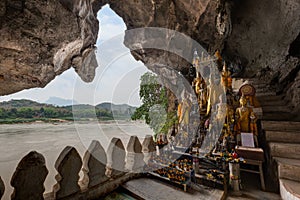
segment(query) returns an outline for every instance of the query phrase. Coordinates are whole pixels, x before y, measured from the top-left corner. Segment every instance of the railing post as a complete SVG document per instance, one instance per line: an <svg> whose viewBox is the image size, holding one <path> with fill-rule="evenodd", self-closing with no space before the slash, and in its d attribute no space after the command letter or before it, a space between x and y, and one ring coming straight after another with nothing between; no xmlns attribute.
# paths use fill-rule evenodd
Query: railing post
<svg viewBox="0 0 300 200"><path fill-rule="evenodd" d="M79 178L79 173L82 167L82 161L80 156L77 151L74 147L67 146L61 153L58 158L55 164L55 168L58 172L58 173L55 178L57 180L57 184L53 187L53 195L55 199L60 199L78 194L80 192L80 188L78 184Z"/></svg>
<svg viewBox="0 0 300 200"><path fill-rule="evenodd" d="M98 141L93 140L85 154L83 158L83 170L84 176L82 182L84 186L89 188L100 184L108 180L109 179L105 174L106 170L107 160L106 152Z"/></svg>
<svg viewBox="0 0 300 200"><path fill-rule="evenodd" d="M107 171L107 175L112 178L115 178L120 176L124 174L125 172L125 155L126 155L124 146L122 142L119 138L113 138L110 143L107 152L108 160Z"/></svg>
<svg viewBox="0 0 300 200"><path fill-rule="evenodd" d="M144 160L146 164L147 166L149 162L149 160L150 160L152 156L156 154L156 146L153 139L153 136L149 135L146 135L146 136L142 144L142 151L144 154Z"/></svg>
<svg viewBox="0 0 300 200"><path fill-rule="evenodd" d="M23 199L30 200L44 200L43 194L45 190L44 186L44 182L48 173L48 171L45 165L45 160L42 154L35 151L32 151L24 157L22 159L19 163L13 175L11 180L11 184L14 188L14 191L11 196L11 200L19 200Z"/></svg>
<svg viewBox="0 0 300 200"><path fill-rule="evenodd" d="M3 195L5 190L5 186L3 181L2 180L0 176L0 199L1 199Z"/></svg>
<svg viewBox="0 0 300 200"><path fill-rule="evenodd" d="M127 146L127 150L126 165L126 169L127 169L132 172L140 172L142 171L145 164L143 160L144 156L142 152L142 146L137 136L131 136Z"/></svg>

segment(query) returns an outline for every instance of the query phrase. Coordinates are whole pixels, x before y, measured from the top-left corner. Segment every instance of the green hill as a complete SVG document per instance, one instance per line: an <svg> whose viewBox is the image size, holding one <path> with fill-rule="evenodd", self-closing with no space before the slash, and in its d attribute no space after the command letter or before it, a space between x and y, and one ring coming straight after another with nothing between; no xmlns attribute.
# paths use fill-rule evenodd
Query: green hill
<svg viewBox="0 0 300 200"><path fill-rule="evenodd" d="M8 109L12 108L29 107L41 107L46 106L51 107L52 105L43 104L30 100L24 99L20 99L22 100L12 100L8 101L0 102L0 108L4 108Z"/></svg>
<svg viewBox="0 0 300 200"><path fill-rule="evenodd" d="M77 119L81 120L90 119L108 120L119 119L129 119L134 112L136 108L125 104L118 105L110 103L102 103L95 106L90 105L86 104L81 104L70 106L56 106L49 104L40 103L29 100L24 99L20 100L12 100L5 102L0 102L0 123L8 123L23 122L34 121L39 120L46 121L50 119L57 119L70 120Z"/></svg>
<svg viewBox="0 0 300 200"><path fill-rule="evenodd" d="M106 102L104 103L103 103L96 105L96 108L100 109L104 109L108 111L112 111L114 114L125 115L132 115L136 109L137 108L126 104L115 104L107 102Z"/></svg>

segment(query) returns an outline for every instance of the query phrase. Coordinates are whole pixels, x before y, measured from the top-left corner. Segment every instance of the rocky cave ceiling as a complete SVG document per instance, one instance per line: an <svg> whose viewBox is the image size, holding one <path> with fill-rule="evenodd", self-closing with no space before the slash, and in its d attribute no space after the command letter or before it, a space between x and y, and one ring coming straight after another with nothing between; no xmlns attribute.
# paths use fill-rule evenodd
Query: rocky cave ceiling
<svg viewBox="0 0 300 200"><path fill-rule="evenodd" d="M236 75L242 77L250 77L257 76L278 87L279 92L286 91L295 103L299 103L300 72L300 0L294 0L154 0L19 0L0 0L0 95L10 94L28 88L43 87L61 73L72 66L84 81L91 81L95 74L96 62L94 52L94 46L98 37L99 23L96 17L101 7L107 4L123 19L128 29L147 27L163 27L186 34L198 42L212 54L218 48L227 62L243 68ZM138 60L142 60L146 66L153 70L153 63L159 63L173 67L183 72L187 69L188 65L185 60L179 58L167 52L161 52L151 49L139 51L132 51L133 56Z"/></svg>

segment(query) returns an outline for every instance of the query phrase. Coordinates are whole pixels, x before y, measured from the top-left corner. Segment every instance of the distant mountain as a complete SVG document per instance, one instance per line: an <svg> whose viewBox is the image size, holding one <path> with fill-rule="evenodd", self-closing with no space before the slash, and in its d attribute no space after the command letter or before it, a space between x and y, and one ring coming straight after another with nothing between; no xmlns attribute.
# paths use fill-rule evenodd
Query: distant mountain
<svg viewBox="0 0 300 200"><path fill-rule="evenodd" d="M10 109L13 108L30 107L34 107L32 108L38 107L49 106L49 105L36 102L31 100L26 99L23 99L19 100L12 100L8 101L0 102L0 108Z"/></svg>
<svg viewBox="0 0 300 200"><path fill-rule="evenodd" d="M66 106L75 104L74 105L78 104L78 102L74 101L71 99L65 99L57 97L51 97L44 103L48 104L51 104L57 106Z"/></svg>
<svg viewBox="0 0 300 200"><path fill-rule="evenodd" d="M136 109L136 107L131 106L127 104L115 104L107 102L103 103L101 103L97 105L96 104L96 108L101 109L108 110L106 111L111 111L115 114L128 115L132 115Z"/></svg>

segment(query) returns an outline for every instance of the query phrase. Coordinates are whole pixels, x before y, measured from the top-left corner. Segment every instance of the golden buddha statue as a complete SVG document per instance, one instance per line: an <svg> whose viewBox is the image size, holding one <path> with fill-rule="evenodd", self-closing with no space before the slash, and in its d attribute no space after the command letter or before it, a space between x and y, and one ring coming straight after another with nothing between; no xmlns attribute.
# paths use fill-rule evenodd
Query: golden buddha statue
<svg viewBox="0 0 300 200"><path fill-rule="evenodd" d="M222 73L222 85L225 87L226 91L231 91L232 89L232 82L231 73L227 68L225 61L224 63Z"/></svg>
<svg viewBox="0 0 300 200"><path fill-rule="evenodd" d="M183 123L183 125L188 125L189 123L189 118L191 107L191 103L188 98L186 100L185 98L181 104L181 110L180 112L181 114L179 118L179 123Z"/></svg>
<svg viewBox="0 0 300 200"><path fill-rule="evenodd" d="M207 92L208 96L207 101L207 110L206 114L208 115L210 111L212 106L215 106L218 102L220 94L224 94L225 93L224 88L219 86L220 84L220 79L217 78L219 77L213 77L211 76L209 80L209 84L207 88Z"/></svg>
<svg viewBox="0 0 300 200"><path fill-rule="evenodd" d="M216 51L214 56L216 57L217 61L218 68L221 69L222 65L222 58L221 54L219 50Z"/></svg>
<svg viewBox="0 0 300 200"><path fill-rule="evenodd" d="M200 109L201 110L206 109L207 101L208 101L208 97L207 88L205 82L202 82L200 85L199 103Z"/></svg>
<svg viewBox="0 0 300 200"><path fill-rule="evenodd" d="M196 87L195 88L195 92L198 96L200 93L201 86L202 80L202 78L197 75L197 76L192 83L192 86Z"/></svg>
<svg viewBox="0 0 300 200"><path fill-rule="evenodd" d="M251 132L250 125L250 117L253 112L252 108L248 107L247 104L247 100L245 96L243 94L242 97L240 99L240 108L239 106L236 110L236 129L235 127L236 132L237 142L240 143L241 139L240 134L241 132L245 132L247 133Z"/></svg>
<svg viewBox="0 0 300 200"><path fill-rule="evenodd" d="M197 72L197 76L194 80L192 84L193 87L194 85L195 92L197 95L199 106L200 110L202 110L206 108L207 100L208 97L207 92L207 88L205 82Z"/></svg>
<svg viewBox="0 0 300 200"><path fill-rule="evenodd" d="M226 122L228 125L233 124L235 120L234 119L234 110L232 106L228 106L227 109L226 117L227 115L226 120Z"/></svg>

